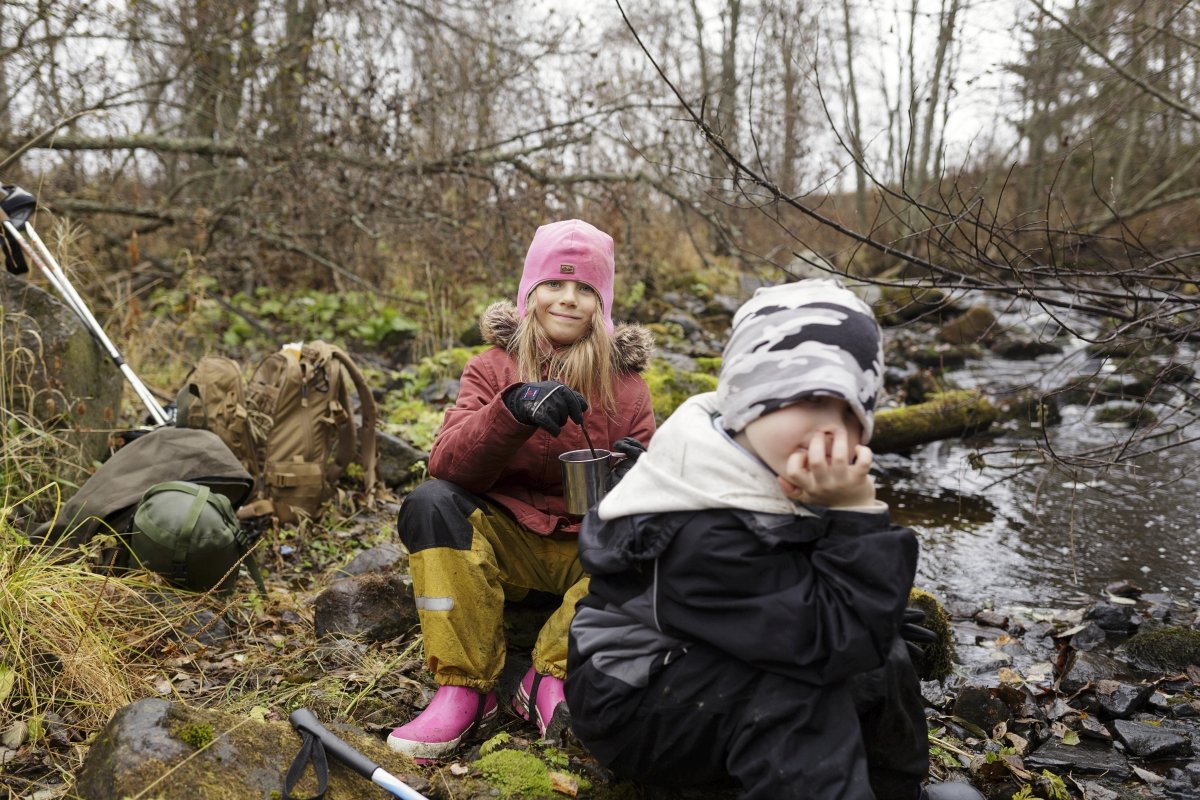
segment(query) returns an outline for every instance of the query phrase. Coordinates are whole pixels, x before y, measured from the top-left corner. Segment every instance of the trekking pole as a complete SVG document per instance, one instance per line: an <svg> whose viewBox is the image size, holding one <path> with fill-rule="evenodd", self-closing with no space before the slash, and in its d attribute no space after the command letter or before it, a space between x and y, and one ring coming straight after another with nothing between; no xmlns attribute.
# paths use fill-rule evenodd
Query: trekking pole
<svg viewBox="0 0 1200 800"><path fill-rule="evenodd" d="M29 193L17 186L4 186L5 195L0 200L0 214L6 239L20 248L16 253L6 253L10 272L20 272L24 266L18 255L21 251L40 268L54 287L119 369L146 407L157 425L166 425L170 423L169 417L153 395L124 360L120 353L101 327L88 307L28 220L37 204Z"/></svg>
<svg viewBox="0 0 1200 800"><path fill-rule="evenodd" d="M313 747L318 747L359 774L398 797L408 800L430 800L373 762L365 755L325 728L313 712L303 707L292 712L289 716L290 723L305 740L305 745L301 752L301 758ZM292 783L300 777L289 770L287 791L290 791ZM301 769L305 766L298 756L297 762L292 765L294 770L298 762Z"/></svg>

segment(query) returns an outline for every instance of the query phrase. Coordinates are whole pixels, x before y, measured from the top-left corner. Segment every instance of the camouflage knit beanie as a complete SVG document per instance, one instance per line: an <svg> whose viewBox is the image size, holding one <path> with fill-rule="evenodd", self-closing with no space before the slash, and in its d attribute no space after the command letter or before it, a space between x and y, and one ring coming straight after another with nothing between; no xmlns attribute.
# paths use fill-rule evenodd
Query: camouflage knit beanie
<svg viewBox="0 0 1200 800"><path fill-rule="evenodd" d="M735 313L720 372L717 399L725 428L736 433L762 415L794 403L807 396L826 395L845 399L863 425L862 443L869 441L873 431L873 412L882 383L883 358L881 330L868 305L835 280L813 279L761 289Z"/></svg>

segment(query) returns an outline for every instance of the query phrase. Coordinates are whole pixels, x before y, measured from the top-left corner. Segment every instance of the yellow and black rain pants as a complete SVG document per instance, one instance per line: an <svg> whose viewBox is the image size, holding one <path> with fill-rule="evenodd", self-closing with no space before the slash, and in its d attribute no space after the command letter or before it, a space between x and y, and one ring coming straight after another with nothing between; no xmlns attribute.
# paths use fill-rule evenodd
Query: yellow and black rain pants
<svg viewBox="0 0 1200 800"><path fill-rule="evenodd" d="M542 626L531 655L536 671L565 679L566 673L568 630L578 600L587 593L588 580L579 561L576 540L545 537L525 529L501 509L447 481L431 480L417 487L404 501L397 520L400 537L410 554L409 563L428 667L439 685L463 685L483 692L492 690L506 661L503 614L505 600L522 600L531 590L563 595L562 604Z"/></svg>

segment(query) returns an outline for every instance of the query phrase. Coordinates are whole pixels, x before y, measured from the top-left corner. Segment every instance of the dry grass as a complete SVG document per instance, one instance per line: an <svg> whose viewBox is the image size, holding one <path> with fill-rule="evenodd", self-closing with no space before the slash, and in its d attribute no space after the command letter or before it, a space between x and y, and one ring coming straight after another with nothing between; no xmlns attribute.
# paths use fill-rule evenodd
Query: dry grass
<svg viewBox="0 0 1200 800"><path fill-rule="evenodd" d="M32 543L6 522L0 512L0 729L24 725L31 742L47 733L48 714L62 723L69 736L82 736L101 728L116 709L151 693L154 679L161 674L157 650L174 636L188 610L187 602L154 603L151 598L165 596L161 587L126 576L120 580L90 569L81 554L73 556Z"/></svg>

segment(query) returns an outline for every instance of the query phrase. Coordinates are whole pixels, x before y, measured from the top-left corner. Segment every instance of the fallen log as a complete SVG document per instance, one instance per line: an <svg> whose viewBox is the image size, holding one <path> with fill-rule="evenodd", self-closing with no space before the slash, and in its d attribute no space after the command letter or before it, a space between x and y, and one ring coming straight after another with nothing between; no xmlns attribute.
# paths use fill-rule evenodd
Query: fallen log
<svg viewBox="0 0 1200 800"><path fill-rule="evenodd" d="M926 402L898 408L883 409L876 412L874 433L870 443L872 450L877 453L905 452L919 445L951 438L957 438L985 430L997 419L998 411L981 392L970 390L957 390L934 395Z"/></svg>

